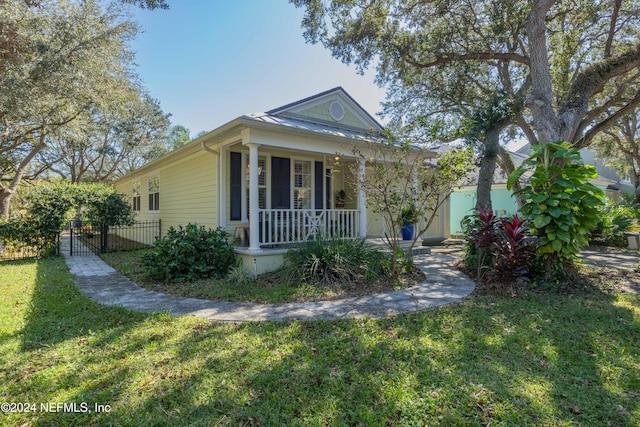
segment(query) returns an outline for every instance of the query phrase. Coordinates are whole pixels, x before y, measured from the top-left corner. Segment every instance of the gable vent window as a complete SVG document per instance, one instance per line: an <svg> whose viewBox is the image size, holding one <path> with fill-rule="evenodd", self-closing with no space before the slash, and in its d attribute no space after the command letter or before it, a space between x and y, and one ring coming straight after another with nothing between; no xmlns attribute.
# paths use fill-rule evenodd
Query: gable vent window
<svg viewBox="0 0 640 427"><path fill-rule="evenodd" d="M334 120L339 121L343 119L345 115L345 111L344 108L340 102L336 101L333 101L329 106L329 111L331 116Z"/></svg>

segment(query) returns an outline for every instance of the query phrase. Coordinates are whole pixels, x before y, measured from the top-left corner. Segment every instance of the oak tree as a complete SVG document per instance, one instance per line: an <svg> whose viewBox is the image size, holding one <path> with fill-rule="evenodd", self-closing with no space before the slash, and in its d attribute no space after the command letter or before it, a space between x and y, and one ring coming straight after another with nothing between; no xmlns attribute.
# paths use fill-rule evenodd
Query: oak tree
<svg viewBox="0 0 640 427"><path fill-rule="evenodd" d="M302 24L309 42L320 42L342 61L355 64L360 72L375 63L378 84L409 90L399 98L423 104L422 115L445 117L441 122L460 127L464 121L491 110L491 99L502 93L513 101L503 116L497 115L487 122L479 135L485 142L489 159L494 156L496 136L508 125L517 125L532 144L566 140L578 148L588 146L594 137L630 111L640 102L637 86L640 47L638 1L537 0L532 2L517 0L486 1L456 0L444 3L436 0L290 0L297 6L306 8Z"/></svg>
<svg viewBox="0 0 640 427"><path fill-rule="evenodd" d="M0 214L8 217L10 202L21 180L29 171L33 159L47 147L48 136L56 130L71 123L93 109L103 109L120 103L130 95L131 82L136 79L132 70L133 56L126 43L137 34L137 25L126 19L123 7L113 4L104 7L96 0L78 2L70 0L41 1L39 7L30 6L22 0L4 0L0 5L0 12L21 40L20 55L12 60L3 61L0 76L0 154L12 166L3 170L8 173L0 177Z"/></svg>

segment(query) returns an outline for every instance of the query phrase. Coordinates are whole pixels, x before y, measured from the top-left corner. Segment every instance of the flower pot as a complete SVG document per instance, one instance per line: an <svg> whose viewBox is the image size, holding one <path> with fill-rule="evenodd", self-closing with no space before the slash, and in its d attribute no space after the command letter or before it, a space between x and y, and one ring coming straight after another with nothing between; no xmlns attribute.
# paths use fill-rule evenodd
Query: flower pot
<svg viewBox="0 0 640 427"><path fill-rule="evenodd" d="M401 232L403 240L412 240L414 232L414 225L412 224L406 224L402 227Z"/></svg>

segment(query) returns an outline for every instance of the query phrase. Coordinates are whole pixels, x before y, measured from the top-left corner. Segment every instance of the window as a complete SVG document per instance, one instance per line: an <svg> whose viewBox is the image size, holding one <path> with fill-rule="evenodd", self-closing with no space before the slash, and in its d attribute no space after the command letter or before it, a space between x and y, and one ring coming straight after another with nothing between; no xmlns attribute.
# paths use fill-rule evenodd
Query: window
<svg viewBox="0 0 640 427"><path fill-rule="evenodd" d="M140 186L140 182L136 181L133 185L132 203L133 211L139 212L141 208L141 201Z"/></svg>
<svg viewBox="0 0 640 427"><path fill-rule="evenodd" d="M148 179L149 191L148 195L149 199L149 211L159 211L159 177L155 176Z"/></svg>
<svg viewBox="0 0 640 427"><path fill-rule="evenodd" d="M295 160L294 163L293 179L294 183L294 209L311 209L311 198L312 190L311 185L312 181L311 168L311 161Z"/></svg>
<svg viewBox="0 0 640 427"><path fill-rule="evenodd" d="M262 156L259 156L258 161L258 183L259 205L259 209L267 209L267 178L266 180L267 172L267 166L266 157ZM250 171L250 166L248 162L246 168L246 183L245 187L246 191L245 198L246 196L246 204L247 208L246 212L247 218L249 215L249 208L250 202L249 193Z"/></svg>

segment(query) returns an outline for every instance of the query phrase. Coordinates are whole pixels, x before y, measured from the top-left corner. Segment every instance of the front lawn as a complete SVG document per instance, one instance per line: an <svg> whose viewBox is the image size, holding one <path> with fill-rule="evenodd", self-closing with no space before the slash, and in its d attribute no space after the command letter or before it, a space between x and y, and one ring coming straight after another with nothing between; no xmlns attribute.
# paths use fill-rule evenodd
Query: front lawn
<svg viewBox="0 0 640 427"><path fill-rule="evenodd" d="M384 320L362 320L272 323L220 324L194 318L136 313L92 303L77 291L62 259L51 259L0 263L0 401L35 404L27 413L7 412L0 414L1 425L115 425L138 426L161 425L215 426L219 425L274 426L364 425L541 426L640 426L640 297L589 290L570 294L524 292L517 297L473 296L460 304Z"/></svg>

